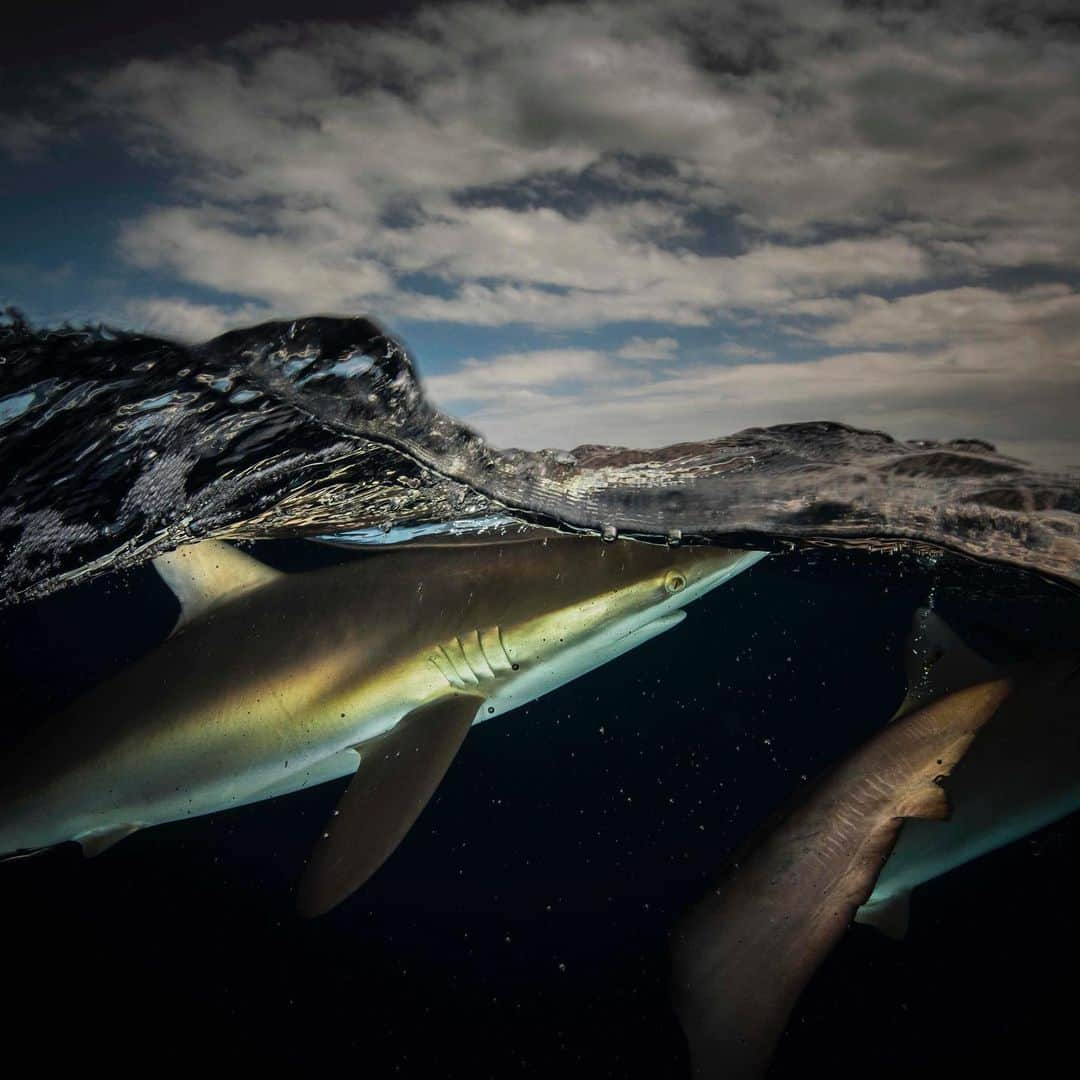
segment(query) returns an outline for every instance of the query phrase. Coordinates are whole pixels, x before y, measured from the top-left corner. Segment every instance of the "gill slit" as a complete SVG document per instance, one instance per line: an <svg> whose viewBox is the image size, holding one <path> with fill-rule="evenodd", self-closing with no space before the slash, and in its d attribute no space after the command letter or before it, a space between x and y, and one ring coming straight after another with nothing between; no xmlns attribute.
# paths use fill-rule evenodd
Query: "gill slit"
<svg viewBox="0 0 1080 1080"><path fill-rule="evenodd" d="M442 652L457 674L463 684L479 685L479 679L469 663L461 642L459 638L455 637L452 644L456 647L456 652L453 648L448 649L444 646L440 646Z"/></svg>
<svg viewBox="0 0 1080 1080"><path fill-rule="evenodd" d="M495 629L499 647L507 664L513 669L513 662L509 656L503 638L501 626L496 625Z"/></svg>
<svg viewBox="0 0 1080 1080"><path fill-rule="evenodd" d="M482 638L479 629L474 629L471 634L475 640L477 650L479 657L486 669L486 676L493 680L497 678L495 670L485 653Z"/></svg>

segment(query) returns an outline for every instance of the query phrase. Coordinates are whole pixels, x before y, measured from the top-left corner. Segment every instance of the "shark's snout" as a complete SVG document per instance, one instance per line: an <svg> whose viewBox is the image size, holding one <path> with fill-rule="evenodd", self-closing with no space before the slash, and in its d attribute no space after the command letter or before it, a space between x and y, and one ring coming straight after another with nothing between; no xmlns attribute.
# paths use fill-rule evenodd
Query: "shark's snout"
<svg viewBox="0 0 1080 1080"><path fill-rule="evenodd" d="M679 593L680 606L697 599L742 573L767 556L768 552L752 550L744 551L708 547L694 548L694 556L688 566L679 567L678 571L685 575L687 582L685 589Z"/></svg>

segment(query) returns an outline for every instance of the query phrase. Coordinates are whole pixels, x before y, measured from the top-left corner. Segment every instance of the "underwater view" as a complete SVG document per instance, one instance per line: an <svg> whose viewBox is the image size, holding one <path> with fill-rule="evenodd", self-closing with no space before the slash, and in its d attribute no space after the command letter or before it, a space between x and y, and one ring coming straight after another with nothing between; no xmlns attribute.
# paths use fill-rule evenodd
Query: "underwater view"
<svg viewBox="0 0 1080 1080"><path fill-rule="evenodd" d="M7 1045L63 1070L355 1070L376 1077L692 1078L1043 1075L1071 1060L1080 941L1074 917L1080 832L1080 393L1079 21L1061 4L846 3L667 4L445 2L284 10L196 3L175 18L106 3L94 13L20 15L18 47L0 51L11 92L1 111L0 313L0 880Z"/></svg>
<svg viewBox="0 0 1080 1080"><path fill-rule="evenodd" d="M184 1016L182 1054L236 1053L248 1061L304 1065L356 1052L389 1075L542 1074L569 1069L592 1075L758 1075L816 1063L845 1071L862 1040L899 1039L889 1066L914 1068L924 1054L987 1061L1052 1042L1067 1005L1043 975L1076 945L1046 910L1071 879L1075 810L1080 803L1080 632L1076 624L1080 475L1042 475L979 444L905 444L837 424L806 424L651 452L501 453L426 402L405 350L365 319L264 325L193 348L117 332L36 331L16 319L7 326L4 663L9 706L1 841L8 913L34 947L7 967L28 991L12 1022L34 1024L42 998L85 1040L118 1009L154 1043ZM295 1033L317 1030L330 1016L354 1032L340 1045L298 1048ZM946 1043L945 1020L982 1029L978 1046ZM266 1047L268 1023L295 1032Z"/></svg>

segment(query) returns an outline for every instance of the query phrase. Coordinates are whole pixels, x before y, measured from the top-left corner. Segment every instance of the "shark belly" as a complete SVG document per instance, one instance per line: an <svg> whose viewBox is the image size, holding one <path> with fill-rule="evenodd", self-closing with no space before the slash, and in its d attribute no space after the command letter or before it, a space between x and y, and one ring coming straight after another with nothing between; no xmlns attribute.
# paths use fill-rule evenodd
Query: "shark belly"
<svg viewBox="0 0 1080 1080"><path fill-rule="evenodd" d="M44 780L8 806L0 825L0 851L37 848L214 813L334 778L347 760L355 770L357 754L349 749L391 728L436 682L422 670L426 685L404 676L394 686L362 676L347 684L347 664L326 664L305 681L286 670L280 676L247 681L226 694L189 676L190 696L165 709L140 687L122 679L74 707L58 728L92 733L109 716L121 716L110 737L105 738L87 755L72 754Z"/></svg>
<svg viewBox="0 0 1080 1080"><path fill-rule="evenodd" d="M7 851L34 848L210 814L288 794L350 774L362 765L364 744L382 736L419 705L466 688L482 695L473 723L516 710L681 623L686 613L677 611L659 618L614 624L571 647L550 647L523 659L517 671L512 666L513 645L508 646L504 670L487 668L483 683L464 683L456 672L485 671L485 665L463 660L469 650L442 651L454 659L450 682L427 649L395 665L378 679L363 679L332 697L318 692L322 682L339 682L340 672L327 670L315 685L299 689L285 681L247 690L230 701L211 700L184 715L158 717L151 734L119 739L53 783L0 829L0 848ZM480 640L479 633L455 636L453 642ZM117 708L116 701L102 702L100 712ZM153 708L134 703L135 714Z"/></svg>
<svg viewBox="0 0 1080 1080"><path fill-rule="evenodd" d="M473 721L474 725L519 708L632 650L682 622L686 612L677 612L637 625L615 627L597 635L585 644L556 651L546 658L490 681L486 688L488 695L479 706ZM363 763L364 744L391 730L416 704L411 703L400 710L401 715L392 719L372 717L349 737L350 745L301 766L288 769L268 784L228 796L228 801L201 812L207 813L283 796L353 774Z"/></svg>
<svg viewBox="0 0 1080 1080"><path fill-rule="evenodd" d="M634 649L683 621L686 612L679 611L638 624L618 625L601 632L582 644L552 652L497 688L477 713L475 723L509 712L527 704Z"/></svg>
<svg viewBox="0 0 1080 1080"><path fill-rule="evenodd" d="M231 804L237 806L267 800L290 794L349 776L355 773L361 761L361 755L358 750L346 749L327 756L311 764L292 771L287 777L264 788L257 789L241 801Z"/></svg>

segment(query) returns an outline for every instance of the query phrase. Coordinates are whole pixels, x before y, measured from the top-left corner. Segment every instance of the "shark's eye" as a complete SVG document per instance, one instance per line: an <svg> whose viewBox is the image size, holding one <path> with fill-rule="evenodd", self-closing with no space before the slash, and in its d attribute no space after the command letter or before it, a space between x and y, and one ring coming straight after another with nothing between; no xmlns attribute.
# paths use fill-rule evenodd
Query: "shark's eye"
<svg viewBox="0 0 1080 1080"><path fill-rule="evenodd" d="M676 571L670 571L666 576L664 582L664 588L670 594L674 594L683 590L687 583L685 576L681 573Z"/></svg>

